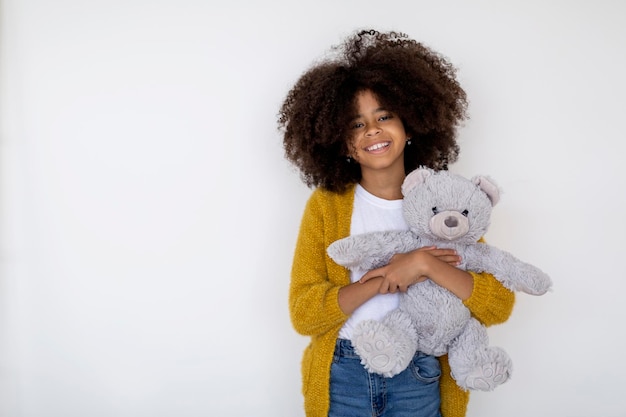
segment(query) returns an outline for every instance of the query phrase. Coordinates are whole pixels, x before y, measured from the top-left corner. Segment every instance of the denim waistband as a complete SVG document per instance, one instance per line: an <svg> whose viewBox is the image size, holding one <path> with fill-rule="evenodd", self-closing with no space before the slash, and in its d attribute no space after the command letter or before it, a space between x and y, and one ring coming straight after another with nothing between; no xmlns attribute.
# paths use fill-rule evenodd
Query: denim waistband
<svg viewBox="0 0 626 417"><path fill-rule="evenodd" d="M334 353L335 357L355 358L359 358L358 354L357 354L352 345L351 341L346 339L337 339Z"/></svg>
<svg viewBox="0 0 626 417"><path fill-rule="evenodd" d="M337 338L336 343L335 347L334 354L335 359L339 357L348 358L353 358L360 359L360 357L355 350L350 340ZM415 357L420 357L431 356L419 351L415 352Z"/></svg>

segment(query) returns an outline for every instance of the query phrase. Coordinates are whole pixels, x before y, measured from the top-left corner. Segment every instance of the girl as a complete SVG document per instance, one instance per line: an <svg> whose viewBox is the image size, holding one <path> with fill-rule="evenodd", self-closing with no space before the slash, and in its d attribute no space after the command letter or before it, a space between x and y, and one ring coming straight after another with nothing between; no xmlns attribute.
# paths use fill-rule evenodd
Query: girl
<svg viewBox="0 0 626 417"><path fill-rule="evenodd" d="M482 323L489 325L507 320L514 304L514 293L504 288L492 275L467 272L456 268L460 258L453 251L430 247L394 256L388 265L375 270L352 274L332 261L325 252L329 244L348 235L391 229L406 229L401 210L401 186L406 174L421 165L444 170L457 159L456 127L466 118L467 102L465 93L456 80L456 70L444 57L400 32L359 31L332 50L335 54L309 68L288 93L279 113L279 127L282 133L286 158L296 166L307 186L315 188L306 205L301 224L293 262L289 298L291 320L296 331L311 338L302 360L303 390L306 415L310 417L342 416L429 416L460 417L465 415L470 393L460 390L450 375L446 357L436 358L418 352L407 370L391 378L371 374L362 366L349 341L353 327L363 319L379 319L397 306L399 294L415 283L429 279L457 295Z"/></svg>

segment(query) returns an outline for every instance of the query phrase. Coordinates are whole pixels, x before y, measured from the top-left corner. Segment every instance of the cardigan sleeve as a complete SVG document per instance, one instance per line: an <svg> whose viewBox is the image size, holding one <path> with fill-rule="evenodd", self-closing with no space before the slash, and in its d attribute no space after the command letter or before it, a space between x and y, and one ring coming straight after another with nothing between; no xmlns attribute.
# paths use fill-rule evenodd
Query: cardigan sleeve
<svg viewBox="0 0 626 417"><path fill-rule="evenodd" d="M472 315L483 324L487 326L503 323L509 318L512 312L515 301L515 293L504 287L502 283L489 273L480 273L470 272L474 279L474 284L472 294L468 299L464 301L465 306L471 311Z"/></svg>
<svg viewBox="0 0 626 417"><path fill-rule="evenodd" d="M339 308L338 297L339 289L346 284L345 279L349 280L347 272L340 270L339 274L335 271L329 272L326 252L327 240L325 234L332 225L325 225L324 205L319 198L319 194L314 193L307 203L302 219L293 260L289 296L289 306L291 320L295 330L302 335L313 336L322 334L337 328L347 320L347 315Z"/></svg>
<svg viewBox="0 0 626 417"><path fill-rule="evenodd" d="M464 303L476 319L486 326L489 326L505 322L511 315L515 301L515 296L514 292L504 287L502 283L496 279L493 275L485 272L479 273L468 271L472 276L474 283L472 294ZM485 243L484 237L478 241Z"/></svg>

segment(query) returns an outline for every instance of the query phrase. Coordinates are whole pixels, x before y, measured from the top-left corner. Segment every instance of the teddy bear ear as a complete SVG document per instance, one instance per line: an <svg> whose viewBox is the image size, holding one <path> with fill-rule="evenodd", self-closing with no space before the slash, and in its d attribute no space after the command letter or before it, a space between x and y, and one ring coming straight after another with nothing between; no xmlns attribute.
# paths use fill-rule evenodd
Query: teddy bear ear
<svg viewBox="0 0 626 417"><path fill-rule="evenodd" d="M402 194L405 196L416 186L425 182L426 178L428 178L434 172L432 169L424 167L419 167L407 175L402 185Z"/></svg>
<svg viewBox="0 0 626 417"><path fill-rule="evenodd" d="M487 195L491 202L492 206L495 206L499 202L500 196L500 190L497 184L490 178L486 176L477 176L472 179L474 184L475 184Z"/></svg>

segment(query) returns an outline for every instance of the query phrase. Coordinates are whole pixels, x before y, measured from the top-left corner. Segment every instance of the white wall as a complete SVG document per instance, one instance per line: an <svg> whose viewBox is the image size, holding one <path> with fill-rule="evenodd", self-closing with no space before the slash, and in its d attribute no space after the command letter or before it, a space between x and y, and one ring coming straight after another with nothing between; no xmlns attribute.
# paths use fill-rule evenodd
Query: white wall
<svg viewBox="0 0 626 417"><path fill-rule="evenodd" d="M512 380L492 393L474 393L468 416L626 416L623 318L626 314L624 263L626 171L623 163L626 29L622 23L626 6L620 1L396 1L235 2L118 0L2 0L0 12L1 221L0 296L0 417L301 416L299 360L307 340L293 332L288 318L287 291L293 247L303 206L309 192L285 161L275 123L278 108L289 87L318 55L358 27L402 30L447 55L455 63L470 98L472 118L461 131L462 156L452 169L467 175L486 173L497 179L506 193L494 214L488 241L550 272L555 282L555 291L542 297L520 296L511 320L490 330L491 340L511 353L516 369Z"/></svg>

